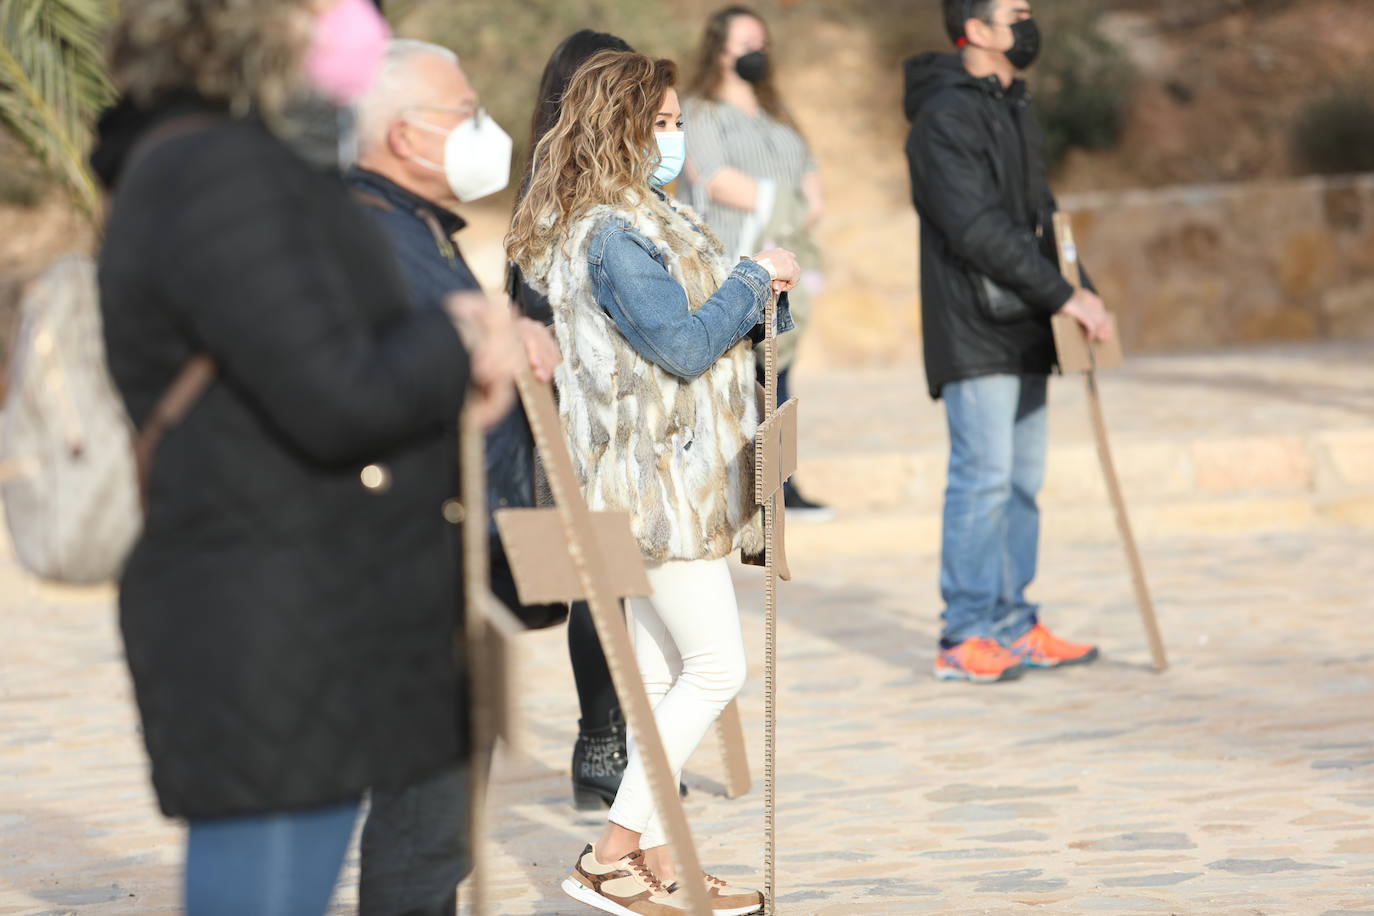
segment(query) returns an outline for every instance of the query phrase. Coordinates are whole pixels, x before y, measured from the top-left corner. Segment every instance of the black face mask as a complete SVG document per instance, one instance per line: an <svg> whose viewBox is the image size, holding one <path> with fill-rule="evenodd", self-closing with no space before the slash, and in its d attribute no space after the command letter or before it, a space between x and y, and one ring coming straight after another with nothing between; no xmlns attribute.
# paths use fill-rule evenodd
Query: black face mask
<svg viewBox="0 0 1374 916"><path fill-rule="evenodd" d="M764 79L768 72L769 62L766 52L760 50L745 54L738 58L735 65L736 72L744 80L752 84L757 83Z"/></svg>
<svg viewBox="0 0 1374 916"><path fill-rule="evenodd" d="M1026 19L1010 25L1014 41L1013 47L1004 53L1008 60L1017 70L1024 70L1031 66L1037 58L1041 50L1042 38L1039 28L1034 19Z"/></svg>

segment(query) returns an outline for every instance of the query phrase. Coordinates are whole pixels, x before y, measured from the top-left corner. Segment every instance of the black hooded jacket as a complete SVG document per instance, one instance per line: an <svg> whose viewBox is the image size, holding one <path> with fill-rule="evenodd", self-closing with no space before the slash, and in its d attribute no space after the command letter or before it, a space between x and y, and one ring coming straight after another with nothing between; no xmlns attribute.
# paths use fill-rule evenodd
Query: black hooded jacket
<svg viewBox="0 0 1374 916"><path fill-rule="evenodd" d="M905 61L905 114L912 125L906 145L913 199L921 225L921 287L925 363L930 392L936 399L946 383L993 374L1049 374L1057 360L1048 318L1070 299L1073 289L1058 272L1051 217L1056 205L1048 186L1043 157L1043 134L1029 107L1029 96L1021 79L1005 89L996 77L977 78L968 73L958 55L924 54ZM996 321L986 305L985 277L1024 303L1024 318Z"/></svg>

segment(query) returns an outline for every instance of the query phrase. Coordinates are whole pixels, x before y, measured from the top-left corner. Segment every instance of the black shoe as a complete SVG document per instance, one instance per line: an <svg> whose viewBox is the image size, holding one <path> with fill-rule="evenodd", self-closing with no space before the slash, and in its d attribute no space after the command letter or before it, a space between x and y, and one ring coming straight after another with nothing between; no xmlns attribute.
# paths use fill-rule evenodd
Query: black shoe
<svg viewBox="0 0 1374 916"><path fill-rule="evenodd" d="M599 729L586 730L579 719L579 734L573 751L571 766L574 804L578 810L597 810L611 805L618 790L627 761L626 728L620 709L611 710L609 725Z"/></svg>
<svg viewBox="0 0 1374 916"><path fill-rule="evenodd" d="M794 519L804 521L827 521L833 518L836 513L830 507L813 502L805 498L795 487L788 486L784 487L784 504L787 516Z"/></svg>
<svg viewBox="0 0 1374 916"><path fill-rule="evenodd" d="M574 805L579 811L600 810L611 806L618 791L627 762L626 725L618 707L610 712L610 723L603 728L588 731L583 729L579 719L579 735L573 751L571 767ZM680 783L679 791L682 798L687 795L686 785Z"/></svg>

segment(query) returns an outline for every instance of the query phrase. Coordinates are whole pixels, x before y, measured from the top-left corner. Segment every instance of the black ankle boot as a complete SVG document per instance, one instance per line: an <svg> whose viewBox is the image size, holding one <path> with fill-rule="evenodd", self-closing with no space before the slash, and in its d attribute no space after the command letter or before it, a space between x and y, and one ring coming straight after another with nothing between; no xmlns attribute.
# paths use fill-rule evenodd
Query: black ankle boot
<svg viewBox="0 0 1374 916"><path fill-rule="evenodd" d="M608 725L600 729L584 730L579 719L579 733L572 756L571 768L574 805L579 810L598 810L611 806L618 791L627 762L626 726L619 708L611 709ZM679 783L679 793L683 798L688 794L685 784Z"/></svg>
<svg viewBox="0 0 1374 916"><path fill-rule="evenodd" d="M571 767L574 804L578 810L597 810L611 805L619 788L627 760L626 727L619 709L612 709L608 726L598 729L586 730L579 719L579 734L573 751Z"/></svg>

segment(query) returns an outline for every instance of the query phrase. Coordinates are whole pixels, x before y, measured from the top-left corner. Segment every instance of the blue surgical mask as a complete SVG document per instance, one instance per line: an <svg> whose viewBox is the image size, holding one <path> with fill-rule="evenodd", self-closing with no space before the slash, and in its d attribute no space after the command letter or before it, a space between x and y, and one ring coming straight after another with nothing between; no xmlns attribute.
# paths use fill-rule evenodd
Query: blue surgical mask
<svg viewBox="0 0 1374 916"><path fill-rule="evenodd" d="M651 183L656 187L661 187L670 183L678 177L685 163L685 133L681 131L655 132L659 156L659 162L651 177Z"/></svg>

